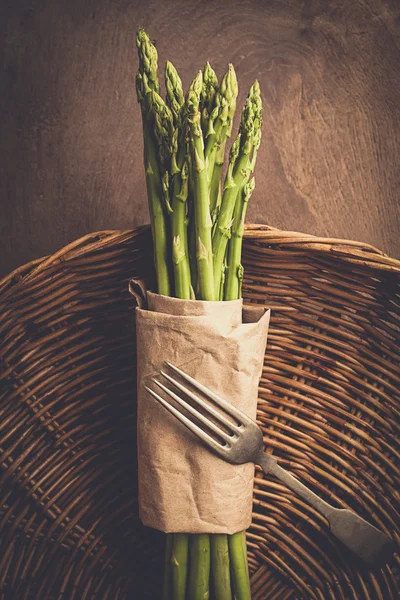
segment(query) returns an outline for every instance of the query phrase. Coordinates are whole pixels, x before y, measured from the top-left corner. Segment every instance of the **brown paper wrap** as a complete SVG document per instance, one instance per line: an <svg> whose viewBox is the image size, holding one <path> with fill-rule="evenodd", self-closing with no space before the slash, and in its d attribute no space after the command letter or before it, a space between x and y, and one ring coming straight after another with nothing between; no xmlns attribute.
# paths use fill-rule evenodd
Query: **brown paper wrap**
<svg viewBox="0 0 400 600"><path fill-rule="evenodd" d="M138 386L138 465L140 517L144 525L166 532L211 533L234 533L248 528L251 522L254 464L232 465L210 453L193 434L152 398L144 388L150 376L156 375L166 359L181 368L255 419L258 387L262 368L269 322L269 312L263 307L243 308L241 300L218 302L183 300L147 292L148 309L136 308L136 315Z"/></svg>

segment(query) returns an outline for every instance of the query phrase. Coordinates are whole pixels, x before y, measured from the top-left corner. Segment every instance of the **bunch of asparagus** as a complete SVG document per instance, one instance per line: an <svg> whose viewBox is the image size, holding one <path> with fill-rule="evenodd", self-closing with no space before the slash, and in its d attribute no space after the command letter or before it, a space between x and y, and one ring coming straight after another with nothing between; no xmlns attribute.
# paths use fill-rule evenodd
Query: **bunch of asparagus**
<svg viewBox="0 0 400 600"><path fill-rule="evenodd" d="M221 180L227 140L231 136L238 89L235 71L231 64L219 84L216 74L209 63L196 75L184 97L181 80L174 66L168 61L165 66L166 101L161 97L158 76L158 53L144 29L137 31L139 68L136 78L137 97L141 107L143 126L145 172L153 241L158 293L185 299L214 300L240 299L243 274L241 254L246 208L255 186L253 173L261 138L262 104L259 85L257 80L250 89L241 116L239 132L231 147L226 175L222 187ZM189 535L180 533L167 535L163 600L206 600L210 593L215 600L249 600L250 596L246 551L245 532L232 535Z"/></svg>

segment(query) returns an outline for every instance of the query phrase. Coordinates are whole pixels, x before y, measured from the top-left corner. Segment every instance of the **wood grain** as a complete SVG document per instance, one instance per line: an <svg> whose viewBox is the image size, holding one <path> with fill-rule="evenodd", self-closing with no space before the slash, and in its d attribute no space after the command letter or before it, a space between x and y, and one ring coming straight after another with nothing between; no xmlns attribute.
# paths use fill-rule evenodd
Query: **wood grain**
<svg viewBox="0 0 400 600"><path fill-rule="evenodd" d="M174 62L187 86L195 73L209 58L220 76L230 61L237 70L240 86L239 107L255 77L260 80L265 104L263 139L256 174L257 186L249 208L248 220L309 233L367 241L396 257L400 256L400 169L400 86L398 72L400 53L400 5L394 0L315 1L235 0L170 2L119 0L1 0L3 70L0 76L0 110L2 117L0 145L0 273L55 250L83 234L100 229L128 228L148 221L142 155L140 114L135 95L134 78L137 66L135 30L142 25L156 41L162 65L167 58Z"/></svg>

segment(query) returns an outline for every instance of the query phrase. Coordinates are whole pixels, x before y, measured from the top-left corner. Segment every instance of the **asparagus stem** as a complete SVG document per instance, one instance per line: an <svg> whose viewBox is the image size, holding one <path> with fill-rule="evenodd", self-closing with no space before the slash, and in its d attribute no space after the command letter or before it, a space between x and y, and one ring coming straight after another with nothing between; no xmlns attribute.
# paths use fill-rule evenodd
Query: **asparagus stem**
<svg viewBox="0 0 400 600"><path fill-rule="evenodd" d="M210 537L206 534L197 534L192 536L191 535L190 546L190 563L189 586L188 600L209 600L210 559Z"/></svg>
<svg viewBox="0 0 400 600"><path fill-rule="evenodd" d="M215 600L232 600L232 595L230 579L230 570L229 553L228 536L223 534L214 534L210 536L211 546L211 566L213 578L213 588Z"/></svg>
<svg viewBox="0 0 400 600"><path fill-rule="evenodd" d="M174 130L170 141L171 157L171 173L173 177L172 209L171 216L172 253L175 288L175 296L179 298L191 299L191 280L188 247L187 220L187 207L189 170L186 158L186 141L182 125L183 101L182 83L178 74L172 63L166 62L165 74L167 93L167 103L170 108Z"/></svg>
<svg viewBox="0 0 400 600"><path fill-rule="evenodd" d="M171 559L171 555L173 535L171 534L167 534L166 537L165 551L164 560L164 574L163 591L162 600L172 600L171 595L172 582Z"/></svg>
<svg viewBox="0 0 400 600"><path fill-rule="evenodd" d="M213 224L215 223L218 217L218 213L221 200L221 175L223 164L218 164L216 163L213 171L211 180L210 189L210 212Z"/></svg>
<svg viewBox="0 0 400 600"><path fill-rule="evenodd" d="M197 272L196 249L196 235L194 215L194 211L193 202L192 203L192 214L189 220L188 232L189 244L189 256L191 279L192 284L193 292L196 298L199 298L199 293Z"/></svg>
<svg viewBox="0 0 400 600"><path fill-rule="evenodd" d="M213 277L212 245L211 232L212 224L209 209L209 192L205 159L203 136L200 124L199 100L202 87L202 73L200 70L191 85L187 95L186 102L188 134L188 143L191 160L191 174L193 181L195 226L196 238L197 277L200 300L215 300Z"/></svg>
<svg viewBox="0 0 400 600"><path fill-rule="evenodd" d="M136 39L139 57L139 68L136 79L136 88L138 100L141 106L143 126L144 150L144 158L146 178L146 182L154 251L154 259L156 271L158 293L165 295L170 295L171 287L169 269L169 244L165 208L162 201L163 195L163 186L158 161L153 129L154 125L154 118L151 108L151 97L153 92L157 93L159 89L157 74L157 52L144 30L139 29Z"/></svg>
<svg viewBox="0 0 400 600"><path fill-rule="evenodd" d="M191 299L191 279L188 250L186 203L188 195L188 166L186 161L182 166L180 173L175 175L174 180L174 187L172 205L171 225L172 231L172 256L174 272L175 286L175 294L176 298Z"/></svg>
<svg viewBox="0 0 400 600"><path fill-rule="evenodd" d="M158 160L162 175L162 188L166 214L172 213L170 198L170 177L178 171L173 150L174 140L173 116L171 111L158 93L153 90L149 95L150 109L154 120L153 124L158 153Z"/></svg>
<svg viewBox="0 0 400 600"><path fill-rule="evenodd" d="M245 219L248 203L255 186L254 176L242 189L237 199L234 211L231 238L229 241L227 268L225 274L225 286L224 299L229 300L236 299L241 297L243 274L243 267L241 263L242 246L244 230Z"/></svg>
<svg viewBox="0 0 400 600"><path fill-rule="evenodd" d="M172 596L171 600L185 600L188 564L188 548L189 538L188 534L180 533L169 534L168 538L172 536L171 552L170 556L172 585Z"/></svg>
<svg viewBox="0 0 400 600"><path fill-rule="evenodd" d="M244 153L240 154L240 142L241 134L239 134L231 148L230 159L227 175L225 181L224 189L220 211L214 229L212 243L213 247L214 265L214 283L215 289L220 289L223 266L226 254L228 241L231 236L232 217L239 189L246 181L250 175L249 166L249 158ZM232 174L235 173L236 177Z"/></svg>
<svg viewBox="0 0 400 600"><path fill-rule="evenodd" d="M220 283L220 287L218 299L221 301L225 299L224 296L225 281L227 266L225 262L224 262L222 266L221 278Z"/></svg>
<svg viewBox="0 0 400 600"><path fill-rule="evenodd" d="M214 167L211 175L210 192L210 211L212 218L213 224L215 223L218 217L222 197L221 190L221 178L224 161L227 137L223 130L220 143L217 149Z"/></svg>
<svg viewBox="0 0 400 600"><path fill-rule="evenodd" d="M154 259L156 271L158 293L168 296L171 294L170 276L168 267L169 259L169 250L168 237L165 213L162 201L163 196L159 170L155 148L155 144L150 133L147 133L144 127L144 158L146 173L146 182L153 242L154 252Z"/></svg>
<svg viewBox="0 0 400 600"><path fill-rule="evenodd" d="M245 531L228 536L230 562L231 562L232 581L234 589L235 600L251 600L251 594L248 569L247 560L247 556L245 536Z"/></svg>
<svg viewBox="0 0 400 600"><path fill-rule="evenodd" d="M192 171L190 153L187 154L187 159L189 167L189 174L188 197L187 202L188 238L189 258L191 281L191 285L194 297L199 297L197 271L196 248L196 235L195 226L194 203L194 199L193 180L191 174Z"/></svg>
<svg viewBox="0 0 400 600"><path fill-rule="evenodd" d="M262 118L262 105L259 85L257 80L250 89L242 114L239 133L231 149L228 169L225 181L221 205L212 240L214 260L214 289L220 289L220 282L222 274L222 267L226 252L228 241L231 235L232 219L238 193L247 182L254 167L256 153L260 142Z"/></svg>
<svg viewBox="0 0 400 600"><path fill-rule="evenodd" d="M207 133L205 153L207 164L207 172L209 184L211 189L215 164L219 163L219 177L221 172L224 156L226 140L231 135L233 117L235 112L238 89L236 74L233 65L229 64L228 70L221 81L221 85L215 96L215 106L210 114ZM214 181L214 193L210 197L210 209L212 213L215 209L217 198L215 180Z"/></svg>

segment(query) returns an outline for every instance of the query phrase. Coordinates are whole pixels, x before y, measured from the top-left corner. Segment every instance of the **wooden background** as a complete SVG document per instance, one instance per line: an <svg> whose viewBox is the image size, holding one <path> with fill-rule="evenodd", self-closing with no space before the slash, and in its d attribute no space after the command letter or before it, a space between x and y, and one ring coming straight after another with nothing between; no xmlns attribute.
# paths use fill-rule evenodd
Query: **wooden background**
<svg viewBox="0 0 400 600"><path fill-rule="evenodd" d="M250 205L248 220L309 233L362 240L374 244L395 257L400 257L400 168L400 4L398 0L276 0L162 1L106 0L0 0L1 38L4 68L0 77L0 170L0 275L30 260L53 251L85 233L101 229L128 228L148 221L143 171L140 113L135 97L134 78L137 66L135 30L142 25L157 42L161 66L168 57L181 73L185 86L209 58L220 76L230 61L237 70L240 87L239 106L254 78L260 79L265 105L263 140L256 172L257 188Z"/></svg>

